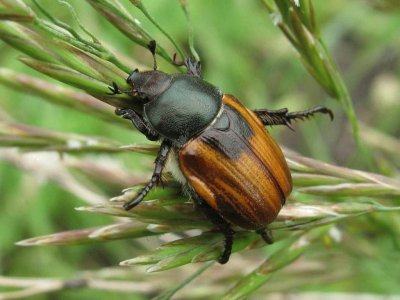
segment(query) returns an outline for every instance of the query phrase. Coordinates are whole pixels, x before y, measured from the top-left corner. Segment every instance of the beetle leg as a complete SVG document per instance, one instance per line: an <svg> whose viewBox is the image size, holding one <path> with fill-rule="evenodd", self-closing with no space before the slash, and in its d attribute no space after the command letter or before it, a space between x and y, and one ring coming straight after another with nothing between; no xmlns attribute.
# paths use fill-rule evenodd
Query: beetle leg
<svg viewBox="0 0 400 300"><path fill-rule="evenodd" d="M329 109L325 107L318 106L307 110L295 112L289 112L287 108L276 110L262 109L258 110L254 110L254 111L264 125L285 125L292 129L291 124L292 120L298 119L303 120L312 116L316 113L321 113L328 114L333 121L333 112Z"/></svg>
<svg viewBox="0 0 400 300"><path fill-rule="evenodd" d="M222 254L218 259L218 261L221 265L227 263L230 257L233 243L234 231L231 227L231 224L224 219L213 209L196 193L192 191L192 197L194 202L197 207L199 207L206 217L221 231L225 238L224 246L224 250Z"/></svg>
<svg viewBox="0 0 400 300"><path fill-rule="evenodd" d="M186 58L185 61L185 65L189 74L195 76L199 78L201 78L201 65L200 61L197 61L191 58Z"/></svg>
<svg viewBox="0 0 400 300"><path fill-rule="evenodd" d="M161 145L159 150L158 155L155 161L155 168L153 172L152 178L150 180L142 190L131 200L123 205L125 210L130 210L141 202L150 191L153 187L161 181L161 175L166 163L167 158L172 146L170 141L164 140Z"/></svg>
<svg viewBox="0 0 400 300"><path fill-rule="evenodd" d="M177 54L175 53L173 57L173 64L177 66L185 66L188 74L201 78L201 62L199 61L194 60L194 59L189 57L184 59L183 61L178 61L177 58Z"/></svg>
<svg viewBox="0 0 400 300"><path fill-rule="evenodd" d="M264 241L268 244L272 244L273 242L272 231L265 228L264 229L260 229L255 232L260 235Z"/></svg>
<svg viewBox="0 0 400 300"><path fill-rule="evenodd" d="M126 119L131 120L132 123L136 129L147 137L150 141L154 141L159 139L160 138L158 134L150 128L145 120L136 112L132 109L126 108L116 108L115 113L119 116L121 116Z"/></svg>

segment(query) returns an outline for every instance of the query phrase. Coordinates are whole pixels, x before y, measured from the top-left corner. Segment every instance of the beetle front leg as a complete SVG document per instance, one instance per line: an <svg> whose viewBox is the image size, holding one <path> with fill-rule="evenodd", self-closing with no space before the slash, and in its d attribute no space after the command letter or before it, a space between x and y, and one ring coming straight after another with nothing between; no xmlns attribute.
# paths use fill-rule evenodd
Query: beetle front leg
<svg viewBox="0 0 400 300"><path fill-rule="evenodd" d="M152 130L150 128L148 124L143 119L139 114L132 109L126 108L117 108L115 111L116 114L126 119L131 120L132 123L136 129L146 136L146 138L152 141L158 140L160 138L158 134Z"/></svg>
<svg viewBox="0 0 400 300"><path fill-rule="evenodd" d="M125 210L130 210L141 202L150 191L153 187L159 183L161 179L161 175L164 168L170 151L172 147L171 142L164 140L161 145L159 150L158 155L155 161L155 168L151 179L141 191L137 194L135 198L124 204L123 206Z"/></svg>
<svg viewBox="0 0 400 300"><path fill-rule="evenodd" d="M224 219L213 209L196 193L192 190L192 197L194 202L200 209L204 214L221 232L225 236L224 250L222 254L218 259L218 261L221 265L227 263L230 257L232 250L234 234L234 230L231 228L231 224Z"/></svg>
<svg viewBox="0 0 400 300"><path fill-rule="evenodd" d="M329 109L325 107L318 106L311 109L303 111L293 112L289 112L287 108L276 110L262 109L253 111L257 115L264 125L268 126L277 125L285 125L292 129L291 124L292 121L298 119L303 120L312 116L316 113L321 113L330 115L331 120L333 120L333 112Z"/></svg>
<svg viewBox="0 0 400 300"><path fill-rule="evenodd" d="M187 73L196 77L201 78L201 62L189 57L186 58L182 61L178 61L177 59L176 52L173 57L173 64L177 66L185 66L187 70Z"/></svg>

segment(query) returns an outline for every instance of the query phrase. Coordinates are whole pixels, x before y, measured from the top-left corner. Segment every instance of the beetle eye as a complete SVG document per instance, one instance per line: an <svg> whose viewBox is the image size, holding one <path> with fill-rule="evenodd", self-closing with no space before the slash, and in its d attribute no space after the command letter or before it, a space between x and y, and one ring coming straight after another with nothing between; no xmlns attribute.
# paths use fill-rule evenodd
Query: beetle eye
<svg viewBox="0 0 400 300"><path fill-rule="evenodd" d="M134 78L136 77L139 72L139 71L136 67L136 69L132 71L130 75L128 76L127 80L126 80L128 84L132 85L133 83Z"/></svg>

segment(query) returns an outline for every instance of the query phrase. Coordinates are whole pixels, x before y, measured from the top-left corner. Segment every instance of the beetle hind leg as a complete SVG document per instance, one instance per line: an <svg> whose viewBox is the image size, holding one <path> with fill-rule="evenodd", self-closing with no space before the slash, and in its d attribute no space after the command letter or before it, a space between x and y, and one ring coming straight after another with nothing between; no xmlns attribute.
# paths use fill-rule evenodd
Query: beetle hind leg
<svg viewBox="0 0 400 300"><path fill-rule="evenodd" d="M192 194L192 198L196 206L201 209L204 214L221 232L225 236L224 250L220 257L219 256L218 261L221 265L227 263L230 257L232 250L234 234L234 230L231 228L231 224L224 219L213 209L198 195L193 190Z"/></svg>
<svg viewBox="0 0 400 300"><path fill-rule="evenodd" d="M295 112L290 112L285 108L276 110L262 109L253 111L257 115L264 125L285 125L292 129L291 122L298 119L303 120L308 118L312 116L317 113L329 114L331 121L334 118L333 113L329 108L318 106L307 110Z"/></svg>

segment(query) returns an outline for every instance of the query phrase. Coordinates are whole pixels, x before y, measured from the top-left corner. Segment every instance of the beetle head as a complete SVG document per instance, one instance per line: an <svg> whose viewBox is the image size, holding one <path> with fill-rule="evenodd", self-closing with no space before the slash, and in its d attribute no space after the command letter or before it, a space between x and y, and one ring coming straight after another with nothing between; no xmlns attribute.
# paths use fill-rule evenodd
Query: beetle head
<svg viewBox="0 0 400 300"><path fill-rule="evenodd" d="M132 87L132 92L134 96L137 96L145 102L148 102L153 100L163 93L170 85L172 78L172 76L163 72L156 70L147 71L141 72L136 68L129 76L127 79L127 83Z"/></svg>

